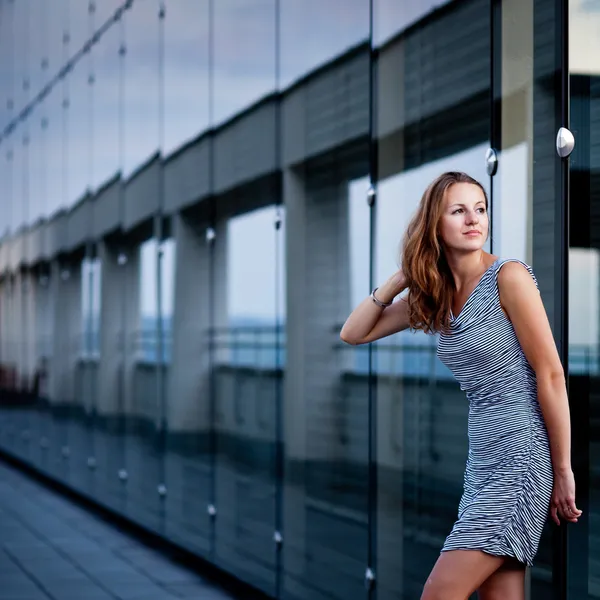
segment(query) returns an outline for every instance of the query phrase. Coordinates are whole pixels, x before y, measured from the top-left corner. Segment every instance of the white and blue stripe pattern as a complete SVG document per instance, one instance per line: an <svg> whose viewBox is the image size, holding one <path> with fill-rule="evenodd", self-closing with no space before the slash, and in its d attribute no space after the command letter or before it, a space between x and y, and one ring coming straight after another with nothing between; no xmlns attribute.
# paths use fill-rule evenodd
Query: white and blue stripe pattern
<svg viewBox="0 0 600 600"><path fill-rule="evenodd" d="M440 334L438 357L453 373L469 401L469 416L468 425L469 449L464 479L464 492L459 505L458 518L441 551L460 549L478 549L494 555L513 557L530 566L536 554L542 530L548 514L553 482L553 476L547 432L538 401L536 377L523 352L511 323L503 311L500 302L497 283L498 272L507 261L520 262L537 282L530 266L514 259L498 260L485 272L457 317L451 316L450 331Z"/></svg>

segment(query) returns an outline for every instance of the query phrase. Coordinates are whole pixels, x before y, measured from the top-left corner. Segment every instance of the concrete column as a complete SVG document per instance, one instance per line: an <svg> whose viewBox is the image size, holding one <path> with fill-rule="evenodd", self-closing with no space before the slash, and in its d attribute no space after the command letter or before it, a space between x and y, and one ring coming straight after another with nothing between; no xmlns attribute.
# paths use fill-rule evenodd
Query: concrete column
<svg viewBox="0 0 600 600"><path fill-rule="evenodd" d="M15 274L12 299L13 298L12 312L13 326L13 338L15 342L15 362L17 369L17 380L18 389L25 391L26 385L26 375L25 371L26 367L26 333L27 325L25 319L25 295L23 273L19 271Z"/></svg>
<svg viewBox="0 0 600 600"><path fill-rule="evenodd" d="M304 461L307 457L305 384L306 356L306 315L304 302L305 288L307 231L304 180L302 175L291 169L286 169L284 173L283 188L286 222L294 226L286 226L286 250L285 254L287 263L285 271L287 275L286 289L286 330L287 346L286 350L287 358L284 376L284 435L287 460Z"/></svg>
<svg viewBox="0 0 600 600"><path fill-rule="evenodd" d="M64 301L64 293L61 278L61 266L58 260L53 260L51 264L50 287L50 293L54 298L52 319L54 333L51 344L52 346L52 355L50 360L49 375L49 384L50 400L53 404L63 402L61 385L66 342L65 339L66 333L63 327L65 321L64 314L65 310Z"/></svg>
<svg viewBox="0 0 600 600"><path fill-rule="evenodd" d="M127 261L124 267L124 280L121 292L124 296L124 303L125 315L124 325L125 351L123 367L124 387L124 401L123 408L125 413L130 415L140 413L136 407L135 388L135 371L137 364L136 348L141 327L140 302L140 273L141 263L139 246L129 247Z"/></svg>
<svg viewBox="0 0 600 600"><path fill-rule="evenodd" d="M1 359L3 365L10 366L15 364L15 327L13 309L14 311L13 290L13 281L11 275L7 275L2 281L1 296L1 304L0 308L2 317L1 331L2 355Z"/></svg>
<svg viewBox="0 0 600 600"><path fill-rule="evenodd" d="M83 316L82 311L82 278L81 261L70 266L69 271L70 275L65 285L66 303L69 312L68 317L68 324L67 328L69 337L68 344L67 362L65 373L65 393L67 402L80 404L83 400L79 395L76 386L76 375L77 365L82 353L83 344L82 323Z"/></svg>
<svg viewBox="0 0 600 600"><path fill-rule="evenodd" d="M168 428L171 432L194 431L206 431L210 430L209 413L209 370L207 336L207 331L210 326L209 317L209 269L210 252L205 235L206 227L191 223L179 214L173 218L173 232L175 243L175 294L173 316L173 349L166 403Z"/></svg>
<svg viewBox="0 0 600 600"><path fill-rule="evenodd" d="M8 288L8 281L5 276L0 283L0 364L3 366L7 364L8 360L8 350L9 346L8 341L8 325L9 321L8 316L9 301Z"/></svg>
<svg viewBox="0 0 600 600"><path fill-rule="evenodd" d="M97 410L100 415L116 414L119 409L119 400L121 393L119 384L120 368L123 358L123 349L121 337L122 317L122 281L123 277L122 268L118 263L118 250L102 240L98 246L98 254L101 264L100 339L99 384Z"/></svg>
<svg viewBox="0 0 600 600"><path fill-rule="evenodd" d="M139 272L140 264L138 247L124 249L108 241L101 241L98 245L98 254L101 264L101 282L99 386L97 409L99 414L116 416L120 412L131 412L133 404L133 371L135 364L135 336L140 329L139 300Z"/></svg>
<svg viewBox="0 0 600 600"><path fill-rule="evenodd" d="M23 337L25 345L24 350L24 372L27 382L28 388L31 390L37 362L36 341L37 322L36 315L37 289L36 280L32 272L28 271L22 272L24 299L23 314L23 320L24 324Z"/></svg>
<svg viewBox="0 0 600 600"><path fill-rule="evenodd" d="M293 539L294 552L286 553L286 571L301 574L305 567L303 559L306 536L306 522L305 461L331 461L343 456L348 457L349 449L341 447L335 426L339 405L337 393L339 388L343 354L335 351L334 345L340 339L335 327L343 319L349 292L348 259L350 255L348 244L348 215L347 186L322 170L318 181L304 170L288 169L284 171L283 191L286 216L286 289L287 317L286 321L287 357L284 379L284 436L288 477L286 483L284 509L284 530L287 539Z"/></svg>
<svg viewBox="0 0 600 600"><path fill-rule="evenodd" d="M339 342L339 332L336 328L347 318L350 292L348 214L348 191L346 182L337 180L321 171L311 176L311 180L303 173L287 169L284 175L284 197L286 208L286 218L290 226L286 227L287 319L287 359L284 388L285 394L285 435L288 459L327 459L347 458L348 448L338 447L334 429L328 420L336 416L336 396L345 353L335 351L334 345ZM329 422L321 430L319 422L324 420ZM319 429L311 431L311 423ZM309 446L306 442L308 436L312 439Z"/></svg>
<svg viewBox="0 0 600 600"><path fill-rule="evenodd" d="M52 316L54 311L53 298L49 284L49 279L45 277L36 281L35 328L36 360L36 368L49 368L49 362L52 352L52 344L54 325ZM40 384L39 394L41 398L48 399L48 380L43 378Z"/></svg>
<svg viewBox="0 0 600 600"><path fill-rule="evenodd" d="M52 262L50 293L55 296L54 311L54 331L52 347L51 374L50 382L51 398L54 403L75 403L75 370L81 347L81 272L79 263L75 264L64 261L56 260Z"/></svg>

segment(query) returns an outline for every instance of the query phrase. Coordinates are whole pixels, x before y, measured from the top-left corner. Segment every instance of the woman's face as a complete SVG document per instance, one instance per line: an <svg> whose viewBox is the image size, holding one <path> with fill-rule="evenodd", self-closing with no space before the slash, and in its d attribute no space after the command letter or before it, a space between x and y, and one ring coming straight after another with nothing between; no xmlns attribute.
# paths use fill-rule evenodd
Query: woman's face
<svg viewBox="0 0 600 600"><path fill-rule="evenodd" d="M443 202L444 206L439 224L439 231L444 245L448 250L465 251L481 250L488 236L489 220L483 192L477 185L466 183L455 183L448 188Z"/></svg>

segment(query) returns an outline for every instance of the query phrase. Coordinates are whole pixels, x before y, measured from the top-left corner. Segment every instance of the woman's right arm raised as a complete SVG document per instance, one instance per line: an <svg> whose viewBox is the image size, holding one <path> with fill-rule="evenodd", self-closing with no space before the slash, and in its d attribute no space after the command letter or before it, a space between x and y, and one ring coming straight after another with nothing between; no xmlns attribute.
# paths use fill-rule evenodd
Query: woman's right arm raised
<svg viewBox="0 0 600 600"><path fill-rule="evenodd" d="M370 296L362 301L354 310L347 319L340 333L340 338L345 342L352 345L359 345L375 341L406 329L409 327L408 306L406 299L402 298L388 307L383 308L374 303ZM376 295L377 299L386 304L391 301L406 288L405 278L401 270L389 278L384 284L377 289Z"/></svg>

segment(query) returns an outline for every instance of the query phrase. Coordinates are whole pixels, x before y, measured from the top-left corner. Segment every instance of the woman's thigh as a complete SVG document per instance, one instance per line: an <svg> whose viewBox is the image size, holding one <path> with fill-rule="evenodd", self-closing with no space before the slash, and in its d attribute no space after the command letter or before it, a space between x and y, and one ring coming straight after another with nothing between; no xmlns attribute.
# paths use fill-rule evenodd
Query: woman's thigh
<svg viewBox="0 0 600 600"><path fill-rule="evenodd" d="M486 580L478 589L478 596L479 600L525 600L525 566L515 561L506 561L503 565Z"/></svg>
<svg viewBox="0 0 600 600"><path fill-rule="evenodd" d="M454 550L441 553L424 587L421 600L465 600L487 580L494 573L504 564L506 558L494 556L478 550Z"/></svg>

